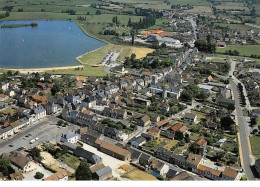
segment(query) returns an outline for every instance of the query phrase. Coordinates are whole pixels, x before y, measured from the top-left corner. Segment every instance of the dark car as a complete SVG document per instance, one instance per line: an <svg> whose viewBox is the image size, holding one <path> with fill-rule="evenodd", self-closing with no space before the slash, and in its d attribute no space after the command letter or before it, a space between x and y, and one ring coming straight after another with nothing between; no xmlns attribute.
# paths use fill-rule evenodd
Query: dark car
<svg viewBox="0 0 260 187"><path fill-rule="evenodd" d="M15 145L10 144L9 147L13 147Z"/></svg>
<svg viewBox="0 0 260 187"><path fill-rule="evenodd" d="M218 165L216 166L223 166L223 163L218 162L214 164Z"/></svg>
<svg viewBox="0 0 260 187"><path fill-rule="evenodd" d="M21 151L25 149L22 147L21 147L17 149L17 151Z"/></svg>

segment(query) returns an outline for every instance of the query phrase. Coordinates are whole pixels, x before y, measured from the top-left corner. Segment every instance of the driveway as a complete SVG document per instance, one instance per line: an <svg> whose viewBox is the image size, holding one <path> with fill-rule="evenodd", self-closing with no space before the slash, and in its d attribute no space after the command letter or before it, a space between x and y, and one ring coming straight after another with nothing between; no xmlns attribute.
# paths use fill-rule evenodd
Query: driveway
<svg viewBox="0 0 260 187"><path fill-rule="evenodd" d="M121 169L118 169L121 165L128 164L128 162L119 160L104 153L96 149L96 148L84 143L83 146L84 149L89 151L101 157L102 159L103 164L106 166L108 166L112 169L112 173L114 177L119 177L125 173L125 171Z"/></svg>
<svg viewBox="0 0 260 187"><path fill-rule="evenodd" d="M55 173L50 172L50 171L45 169L44 167L39 165L40 164L36 164L36 169L28 173L24 173L23 176L24 174L24 180L27 181L37 180L39 181L43 179L35 179L34 177L36 173L36 172L40 172L44 174L44 177L43 178L49 177L50 176L54 174Z"/></svg>

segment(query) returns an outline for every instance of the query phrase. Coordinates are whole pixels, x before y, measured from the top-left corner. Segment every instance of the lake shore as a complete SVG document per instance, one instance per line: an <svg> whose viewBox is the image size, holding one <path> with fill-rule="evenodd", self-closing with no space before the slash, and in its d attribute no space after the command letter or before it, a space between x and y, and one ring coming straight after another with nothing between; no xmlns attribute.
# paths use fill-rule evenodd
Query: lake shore
<svg viewBox="0 0 260 187"><path fill-rule="evenodd" d="M82 68L85 66L81 65L76 65L78 66L71 66L57 67L41 68L36 68L24 69L26 68L18 69L12 69L4 68L0 68L0 70L7 71L18 71L22 73L26 73L41 72L56 70L65 70L78 68Z"/></svg>

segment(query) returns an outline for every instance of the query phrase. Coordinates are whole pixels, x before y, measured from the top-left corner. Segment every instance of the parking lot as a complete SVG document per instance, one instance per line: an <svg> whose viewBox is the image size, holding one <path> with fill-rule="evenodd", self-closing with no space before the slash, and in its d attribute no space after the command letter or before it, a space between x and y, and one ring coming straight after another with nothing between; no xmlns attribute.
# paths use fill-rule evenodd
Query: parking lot
<svg viewBox="0 0 260 187"><path fill-rule="evenodd" d="M65 127L59 127L55 125L60 119L54 116L48 116L47 118L36 124L30 126L21 131L17 134L13 136L9 139L0 141L0 156L3 152L8 153L21 147L25 147L30 148L40 145L44 143L51 142L55 143L60 140L62 134L66 134L67 132L76 130L80 128L79 126L72 124L69 123L69 125ZM38 137L38 140L31 144L30 141L34 139Z"/></svg>

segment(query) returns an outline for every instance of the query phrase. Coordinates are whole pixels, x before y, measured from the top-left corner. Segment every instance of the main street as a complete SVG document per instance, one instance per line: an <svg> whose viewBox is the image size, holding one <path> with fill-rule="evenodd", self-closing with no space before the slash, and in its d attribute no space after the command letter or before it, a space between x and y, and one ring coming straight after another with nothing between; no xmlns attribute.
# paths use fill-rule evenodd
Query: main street
<svg viewBox="0 0 260 187"><path fill-rule="evenodd" d="M250 147L248 137L249 134L248 129L248 123L247 123L245 118L243 115L243 109L240 104L239 94L238 91L236 83L237 84L241 82L233 75L236 67L236 63L235 61L231 61L231 68L229 73L229 77L233 77L232 78L234 82L230 81L231 88L233 93L233 96L235 101L236 117L236 121L238 125L239 129L238 137L239 141L241 154L240 153L241 165L242 165L249 180L254 180L254 176L252 171L250 167L251 163L250 156L250 150L249 152ZM249 103L249 105L247 104L248 107L251 107Z"/></svg>
<svg viewBox="0 0 260 187"><path fill-rule="evenodd" d="M244 116L243 115L242 107L240 105L239 94L237 88L237 86L232 82L231 81L231 85L235 100L236 115L236 119L239 127L239 131L240 147L242 155L240 155L241 157L241 162L246 174L248 179L250 180L254 180L254 176L252 171L250 167L251 163L250 158L249 146L250 146L248 143L248 137L246 129L247 127L247 123Z"/></svg>

